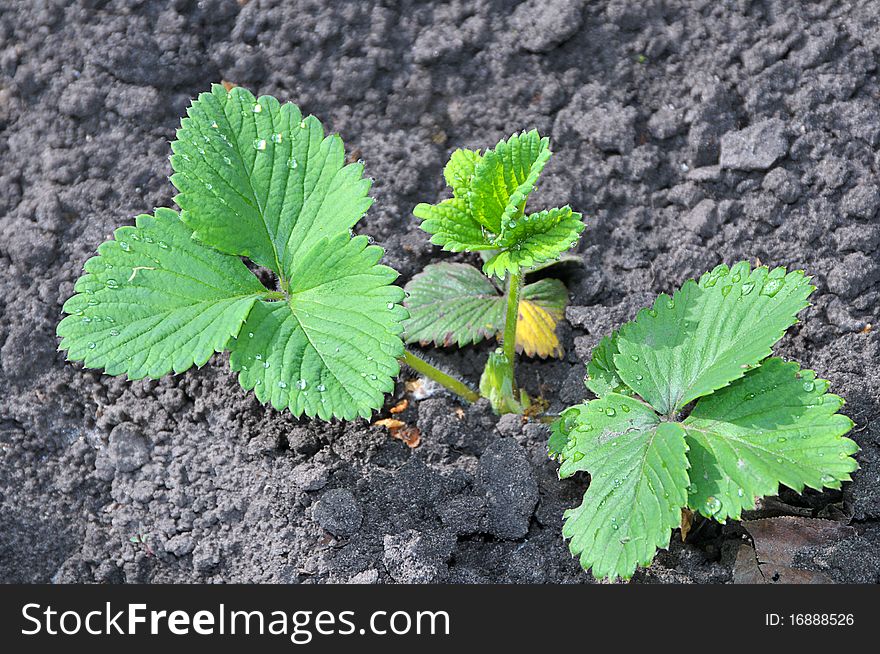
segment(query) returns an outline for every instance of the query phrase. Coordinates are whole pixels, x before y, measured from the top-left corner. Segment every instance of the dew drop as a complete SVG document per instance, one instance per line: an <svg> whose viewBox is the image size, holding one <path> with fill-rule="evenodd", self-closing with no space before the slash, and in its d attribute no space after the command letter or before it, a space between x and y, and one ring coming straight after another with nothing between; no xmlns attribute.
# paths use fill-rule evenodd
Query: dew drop
<svg viewBox="0 0 880 654"><path fill-rule="evenodd" d="M290 169L295 169L299 166L297 160L293 157L292 156L288 163Z"/></svg>
<svg viewBox="0 0 880 654"><path fill-rule="evenodd" d="M308 382L304 379L300 379L297 383L297 387L301 390L305 390L308 384Z"/></svg>
<svg viewBox="0 0 880 654"><path fill-rule="evenodd" d="M771 278L766 281L761 291L761 295L769 297L773 297L781 290L784 285L784 280L777 278Z"/></svg>
<svg viewBox="0 0 880 654"><path fill-rule="evenodd" d="M116 280L111 278L111 279L106 280L105 285L109 288L113 289L118 288L119 284Z"/></svg>
<svg viewBox="0 0 880 654"><path fill-rule="evenodd" d="M378 377L374 374L370 374L369 376L371 380L376 380L377 378Z"/></svg>
<svg viewBox="0 0 880 654"><path fill-rule="evenodd" d="M119 336L120 332L119 331L114 329L115 330L111 330L110 334L115 337L118 336Z"/></svg>
<svg viewBox="0 0 880 654"><path fill-rule="evenodd" d="M287 387L287 383L284 381L282 380L277 382L277 384L279 388L284 389Z"/></svg>
<svg viewBox="0 0 880 654"><path fill-rule="evenodd" d="M303 120L299 123L299 127L302 129L304 129L306 127L305 120Z"/></svg>
<svg viewBox="0 0 880 654"><path fill-rule="evenodd" d="M803 383L803 387L804 391L808 392L812 392L815 388L815 384L812 380L808 380Z"/></svg>
<svg viewBox="0 0 880 654"><path fill-rule="evenodd" d="M740 487L737 491L737 493L738 497L742 498L744 495L744 490L741 488Z"/></svg>
<svg viewBox="0 0 880 654"><path fill-rule="evenodd" d="M254 113L261 113L262 109L262 106L258 103L253 106L252 111Z"/></svg>
<svg viewBox="0 0 880 654"><path fill-rule="evenodd" d="M272 135L271 139L274 143L279 144L281 143L283 139L283 135L280 133L276 133Z"/></svg>
<svg viewBox="0 0 880 654"><path fill-rule="evenodd" d="M248 332L248 336L249 338L253 338L254 337L254 333L252 332Z"/></svg>
<svg viewBox="0 0 880 654"><path fill-rule="evenodd" d="M572 461L577 462L583 459L584 455L582 452L575 452L572 456Z"/></svg>
<svg viewBox="0 0 880 654"><path fill-rule="evenodd" d="M392 302L390 302L386 304L387 308L387 309L392 310L394 307L394 303Z"/></svg>
<svg viewBox="0 0 880 654"><path fill-rule="evenodd" d="M269 361L265 361L264 363L263 361L263 367L264 369L268 369L270 367L270 363Z"/></svg>
<svg viewBox="0 0 880 654"><path fill-rule="evenodd" d="M157 244L160 249L166 250L170 249L170 246L166 243L160 240Z"/></svg>
<svg viewBox="0 0 880 654"><path fill-rule="evenodd" d="M326 387L324 384L320 384L317 386L317 390L322 393L326 391Z"/></svg>
<svg viewBox="0 0 880 654"><path fill-rule="evenodd" d="M743 284L741 291L741 295L745 296L750 294L753 290L755 286L754 282L747 282Z"/></svg>
<svg viewBox="0 0 880 654"><path fill-rule="evenodd" d="M640 358L638 355L632 354L634 355L630 355L630 358L633 360L631 361L637 362L641 359Z"/></svg>
<svg viewBox="0 0 880 654"><path fill-rule="evenodd" d="M721 293L723 297L727 297L730 293L732 289L732 285L726 285L721 289Z"/></svg>
<svg viewBox="0 0 880 654"><path fill-rule="evenodd" d="M709 515L714 515L718 513L721 509L722 505L721 501L714 496L708 496L705 502L705 506L706 510Z"/></svg>
<svg viewBox="0 0 880 654"><path fill-rule="evenodd" d="M256 150L261 151L265 150L266 148L266 140L264 139L255 139L253 142L253 146Z"/></svg>
<svg viewBox="0 0 880 654"><path fill-rule="evenodd" d="M130 251L130 246L127 242L123 241L119 241L119 245L122 250L127 252Z"/></svg>
<svg viewBox="0 0 880 654"><path fill-rule="evenodd" d="M637 381L641 381L643 378L643 376L639 374L635 376L635 378Z"/></svg>
<svg viewBox="0 0 880 654"><path fill-rule="evenodd" d="M211 123L211 128L216 129L218 129L218 125L215 120L214 122Z"/></svg>
<svg viewBox="0 0 880 654"><path fill-rule="evenodd" d="M622 411L626 413L630 412L630 408L628 405L624 404L622 404L621 407Z"/></svg>
<svg viewBox="0 0 880 654"><path fill-rule="evenodd" d="M617 414L616 413L615 409L611 407L607 407L605 410L605 414L610 417L611 417Z"/></svg>
<svg viewBox="0 0 880 654"><path fill-rule="evenodd" d="M95 349L96 347L96 343L94 342L89 342L88 344L88 348L91 349Z"/></svg>

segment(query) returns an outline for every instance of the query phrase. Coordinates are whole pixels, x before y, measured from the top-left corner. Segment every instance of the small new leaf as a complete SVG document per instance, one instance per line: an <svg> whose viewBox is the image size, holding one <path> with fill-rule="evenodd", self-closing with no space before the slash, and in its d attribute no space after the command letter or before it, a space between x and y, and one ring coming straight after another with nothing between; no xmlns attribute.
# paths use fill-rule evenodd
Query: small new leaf
<svg viewBox="0 0 880 654"><path fill-rule="evenodd" d="M443 173L455 196L436 205L418 204L413 214L422 220L421 228L432 235L431 242L453 252L493 250L493 256L483 265L485 274L502 277L508 272L515 272L522 268L540 265L559 256L575 244L584 226L581 216L567 207L526 215L525 209L526 202L551 154L548 140L533 130L512 136L484 154L468 150L456 150Z"/></svg>
<svg viewBox="0 0 880 654"><path fill-rule="evenodd" d="M238 258L218 252L192 239L192 230L180 221L177 212L159 208L154 215L139 215L134 226L117 228L113 238L98 247L98 255L85 262L85 274L75 283L76 294L65 302L63 309L68 315L58 325L57 332L62 338L60 348L68 351L68 360L82 361L87 368L102 368L110 375L127 374L130 379L157 378L170 372L181 373L193 365L202 366L216 352L222 351L237 334L255 301L270 294Z"/></svg>
<svg viewBox="0 0 880 654"><path fill-rule="evenodd" d="M485 338L498 337L503 329L505 314L505 299L501 290L475 267L458 263L442 263L429 265L406 285L407 298L405 304L410 316L405 325L405 339L407 343L433 344L437 346L463 346L479 342ZM553 279L543 279L524 287L519 309L516 339L518 351L543 358L548 356L561 357L563 352L556 330L558 322L563 317L568 298L567 290L561 281Z"/></svg>

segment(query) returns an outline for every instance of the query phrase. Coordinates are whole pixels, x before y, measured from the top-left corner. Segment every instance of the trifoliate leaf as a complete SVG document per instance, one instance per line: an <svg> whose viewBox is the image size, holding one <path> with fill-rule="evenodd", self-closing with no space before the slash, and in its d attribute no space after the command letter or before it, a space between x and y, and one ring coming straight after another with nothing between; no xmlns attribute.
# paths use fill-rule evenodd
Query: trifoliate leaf
<svg viewBox="0 0 880 654"><path fill-rule="evenodd" d="M617 331L609 336L603 337L593 350L591 354L591 359L587 366L588 377L585 383L588 388L599 397L603 397L612 392L631 395L632 391L623 382L618 374L614 364L614 355L618 353L617 344Z"/></svg>
<svg viewBox="0 0 880 654"><path fill-rule="evenodd" d="M371 183L362 177L362 164L345 165L344 145L338 135L326 136L322 125L314 116L303 118L299 108L290 103L281 104L270 95L257 98L239 86L229 91L215 84L210 93L202 93L189 109L172 144L173 183L180 192L175 199L182 210L181 217L194 231L197 238L226 253L244 256L278 273L284 289L299 256L306 255L318 240L348 231L368 209L372 201L367 195Z"/></svg>
<svg viewBox="0 0 880 654"><path fill-rule="evenodd" d="M83 361L87 368L102 368L111 376L126 373L130 379L157 378L172 371L179 374L193 365L203 366L213 353L222 351L238 332L256 300L271 295L238 258L211 249L192 238L192 230L180 221L177 213L169 209L156 209L155 216L137 215L136 226L117 228L113 238L97 248L99 254L86 262L84 275L75 283L75 294L63 306L67 316L58 324L57 332L62 338L60 348L68 351L68 360Z"/></svg>
<svg viewBox="0 0 880 654"><path fill-rule="evenodd" d="M455 151L443 172L447 182L453 189L454 197L434 205L420 203L413 211L415 216L422 219L421 228L432 235L431 242L449 251L492 251L493 255L483 267L487 274L502 277L508 272L517 272L521 268L538 266L558 257L566 250L576 244L578 236L584 227L581 216L567 207L525 215L525 204L551 154L548 139L540 137L535 130L512 136L481 156L476 151L462 150Z"/></svg>
<svg viewBox="0 0 880 654"><path fill-rule="evenodd" d="M597 578L631 577L637 566L650 564L658 548L668 547L672 529L679 525L682 507L687 503L688 467L685 431L680 424L662 422L652 409L635 398L613 393L606 397L567 409L556 426L551 448L555 447L563 462L559 474L562 479L580 471L590 471L591 481L580 507L566 511L563 536L570 540L569 547L585 569L591 569ZM566 446L558 447L562 436L567 437Z"/></svg>
<svg viewBox="0 0 880 654"><path fill-rule="evenodd" d="M460 347L495 336L499 337L504 328L506 300L501 290L473 266L457 263L430 264L405 286L408 297L405 304L411 316L405 324L406 342L444 346L456 345ZM531 356L562 356L562 347L556 334L557 323L562 318L568 299L567 289L559 280L543 279L524 287L519 309L517 331L517 349Z"/></svg>
<svg viewBox="0 0 880 654"><path fill-rule="evenodd" d="M702 276L699 283L688 281L671 297L661 294L651 309L642 309L634 321L621 326L617 340L618 354L613 355L615 366L622 380L663 415L679 410L693 400L724 386L739 378L771 353L772 346L796 320L796 314L807 306L807 298L814 288L802 271L787 273L782 267L772 270L762 267L750 271L749 262L740 262L729 269L723 265Z"/></svg>
<svg viewBox="0 0 880 654"><path fill-rule="evenodd" d="M690 416L684 421L692 466L689 507L721 522L729 518L739 519L742 510L754 508L756 498L777 494L779 483L801 492L805 486L818 490L824 487L838 488L858 466L851 456L859 449L852 440L842 437L854 426L849 417L836 413L844 403L840 397L827 393L829 382L816 378L813 371L800 369L796 363L786 363L777 358L770 358L759 367L728 386L699 400Z"/></svg>
<svg viewBox="0 0 880 654"><path fill-rule="evenodd" d="M383 404L383 394L392 391L403 351L400 334L407 311L398 304L405 294L401 288L391 285L398 275L394 270L377 264L384 251L361 236L351 239L347 233L316 242L310 251L296 258L290 271L289 301L283 302L260 302L255 305L237 340L231 344L231 364L244 388L253 389L260 400L280 409L287 406L294 415L318 416L323 419L365 417Z"/></svg>

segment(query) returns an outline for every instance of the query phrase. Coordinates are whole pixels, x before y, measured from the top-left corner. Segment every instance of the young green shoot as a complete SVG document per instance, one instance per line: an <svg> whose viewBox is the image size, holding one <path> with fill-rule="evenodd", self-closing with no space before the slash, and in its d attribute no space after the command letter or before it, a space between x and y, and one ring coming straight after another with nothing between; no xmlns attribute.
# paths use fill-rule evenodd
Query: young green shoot
<svg viewBox="0 0 880 654"><path fill-rule="evenodd" d="M558 259L567 249L575 247L584 225L580 216L568 206L527 214L526 203L551 155L549 141L534 131L518 133L482 154L477 151L462 149L454 151L444 170L444 177L454 196L435 205L419 204L413 214L422 220L421 228L432 235L431 242L450 252L480 252L483 256L482 274L472 265L448 262L429 266L406 286L408 297L405 304L411 315L405 324L405 340L409 343L464 346L493 336L499 339L502 347L490 355L479 387L498 412L522 412L529 404L528 396L518 388L514 377L517 350L543 357L563 354L554 330L567 302L567 291L561 282L547 278L529 285L523 282L528 271Z"/></svg>

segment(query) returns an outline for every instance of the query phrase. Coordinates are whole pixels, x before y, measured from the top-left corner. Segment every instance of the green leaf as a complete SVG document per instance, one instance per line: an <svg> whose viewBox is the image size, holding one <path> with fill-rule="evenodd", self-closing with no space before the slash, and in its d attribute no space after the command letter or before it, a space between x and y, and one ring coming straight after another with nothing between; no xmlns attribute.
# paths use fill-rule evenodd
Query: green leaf
<svg viewBox="0 0 880 654"><path fill-rule="evenodd" d="M467 194L471 189L475 168L482 158L478 151L463 149L457 149L451 156L449 161L444 169L444 176L448 186L452 188L454 193L455 197L467 198Z"/></svg>
<svg viewBox="0 0 880 654"><path fill-rule="evenodd" d="M764 266L751 271L748 262L739 262L730 269L723 265L702 276L699 282L689 281L671 297L660 294L652 309L640 311L636 320L620 327L617 340L618 354L614 355L615 368L624 382L663 415L679 410L692 401L732 382L769 355L773 346L796 320L796 314L808 305L807 298L814 288L802 271L787 273L781 267L769 272Z"/></svg>
<svg viewBox="0 0 880 654"><path fill-rule="evenodd" d="M298 258L306 254L320 239L348 231L360 218L373 202L367 195L371 183L362 177L362 164L345 165L344 145L338 135L326 136L321 122L313 116L303 118L299 108L290 103L281 104L270 95L257 98L239 86L227 92L221 85L213 85L211 93L202 93L190 107L172 144L172 182L180 192L175 199L182 210L181 217L194 231L197 238L224 252L247 257L278 274L284 289Z"/></svg>
<svg viewBox="0 0 880 654"><path fill-rule="evenodd" d="M87 368L102 368L110 375L127 374L130 379L157 378L171 372L180 373L194 365L203 366L213 353L222 351L239 330L256 300L270 294L238 258L218 252L192 239L192 230L181 222L176 211L159 208L153 216L137 215L135 227L121 227L115 231L114 238L100 245L97 256L86 261L84 274L75 284L75 294L62 307L68 315L58 325L57 332L62 338L60 348L68 351L68 360L83 361Z"/></svg>
<svg viewBox="0 0 880 654"><path fill-rule="evenodd" d="M508 271L513 272L522 268L532 267L559 257L565 250L576 246L580 233L585 227L580 214L572 212L568 206L525 216L516 221L510 218L495 245L500 251L484 264L483 270L488 275L503 277Z"/></svg>
<svg viewBox="0 0 880 654"><path fill-rule="evenodd" d="M502 292L476 268L467 264L445 262L427 266L406 285L407 299L405 303L411 317L405 322L406 342L444 346L456 345L460 347L499 335L503 330L505 315L505 299ZM562 318L568 299L567 289L559 280L543 279L524 287L518 319L517 336L517 348L530 356L562 356L562 347L555 332L558 321Z"/></svg>
<svg viewBox="0 0 880 654"><path fill-rule="evenodd" d="M495 247L488 239L489 237L485 230L472 216L467 200L462 198L452 198L435 205L420 203L413 209L413 214L423 221L420 226L424 231L432 235L430 242L452 252L475 251L491 249Z"/></svg>
<svg viewBox="0 0 880 654"><path fill-rule="evenodd" d="M631 577L637 566L649 566L658 548L668 547L672 529L680 525L681 509L687 503L688 467L685 431L680 424L662 422L651 408L633 397L612 393L606 397L568 409L561 418L552 444L563 461L559 474L562 479L580 471L590 471L591 481L580 507L566 511L563 536L570 540L569 547L585 569L590 569L597 578ZM561 436L567 437L566 445L559 449Z"/></svg>
<svg viewBox="0 0 880 654"><path fill-rule="evenodd" d="M525 215L526 202L551 154L548 139L533 131L513 135L482 155L475 151L459 150L454 152L444 171L447 182L453 189L454 197L433 205L421 203L412 212L422 220L421 228L432 235L431 242L449 251L492 251L492 255L484 266L484 273L500 277L525 267L536 267L556 258L575 244L584 226L580 214L574 213L567 207Z"/></svg>
<svg viewBox="0 0 880 654"><path fill-rule="evenodd" d="M699 401L685 422L692 466L689 507L721 522L729 518L739 519L742 510L754 508L756 497L778 494L779 483L801 492L805 486L818 490L824 487L838 488L858 466L851 456L859 449L852 440L842 437L854 426L849 417L836 413L844 403L840 397L827 393L829 382L816 378L813 371L800 369L796 363L787 363L777 358L771 358L730 385Z"/></svg>
<svg viewBox="0 0 880 654"><path fill-rule="evenodd" d="M261 302L255 305L237 340L231 346L231 365L244 389L253 389L260 400L280 409L286 407L295 415L318 416L323 419L365 417L382 406L384 394L393 390L403 346L400 335L407 312L399 303L405 294L401 288L391 285L398 275L391 268L377 264L384 251L377 246L368 246L367 237L359 236L352 239L346 233L316 242L311 250L298 258L291 269L289 302Z"/></svg>
<svg viewBox="0 0 880 654"><path fill-rule="evenodd" d="M632 391L623 382L618 374L614 364L614 355L618 354L617 343L617 330L609 336L603 337L599 343L595 346L591 354L591 359L587 366L588 376L586 383L587 388L599 397L603 397L611 393L617 393L632 395Z"/></svg>
<svg viewBox="0 0 880 654"><path fill-rule="evenodd" d="M405 324L406 342L444 346L455 344L460 347L474 343L493 336L502 328L504 319L504 300L497 287L477 269L471 265L458 263L441 263L427 266L406 285L405 289L408 294L406 304L410 317Z"/></svg>
<svg viewBox="0 0 880 654"><path fill-rule="evenodd" d="M488 150L474 170L471 188L473 195L472 203L473 216L479 223L495 234L500 234L504 224L522 214L528 196L533 189L541 172L552 154L549 148L549 139L540 137L536 130L511 136L507 141L501 140L493 150Z"/></svg>

